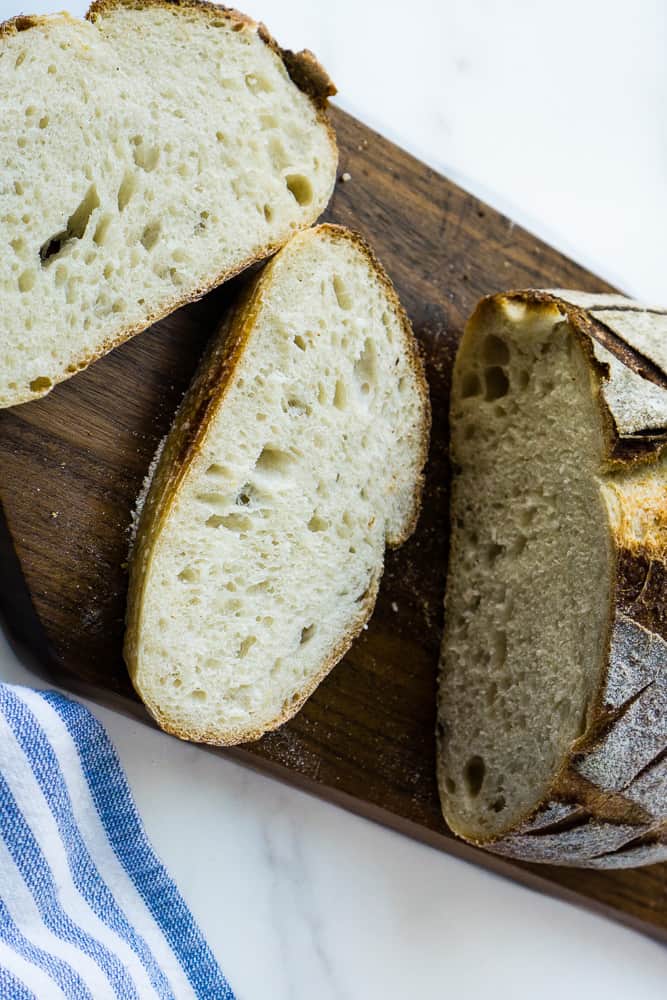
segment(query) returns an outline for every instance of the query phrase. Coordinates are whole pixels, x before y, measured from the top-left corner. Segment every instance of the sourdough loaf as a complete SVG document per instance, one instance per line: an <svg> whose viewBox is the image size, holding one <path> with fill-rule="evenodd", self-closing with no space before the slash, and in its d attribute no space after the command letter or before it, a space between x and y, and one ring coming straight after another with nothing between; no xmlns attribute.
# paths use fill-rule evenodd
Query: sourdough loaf
<svg viewBox="0 0 667 1000"><path fill-rule="evenodd" d="M278 248L296 229L312 224L327 204L333 187L337 160L335 140L323 110L332 84L310 54L282 52L263 27L235 11L193 0L100 0L81 21L64 14L16 18L0 26L0 101L2 105L0 205L0 286L3 296L0 407L43 396L51 387L156 320Z"/></svg>
<svg viewBox="0 0 667 1000"><path fill-rule="evenodd" d="M439 787L445 819L457 834L499 853L526 860L604 868L649 864L667 858L667 313L617 296L525 291L489 297L481 302L467 326L455 363L451 406L452 530L440 679L438 738Z"/></svg>
<svg viewBox="0 0 667 1000"><path fill-rule="evenodd" d="M422 368L409 323L386 274L359 237L339 227L324 225L295 236L256 278L216 339L182 405L162 453L141 514L131 565L125 657L135 687L159 725L179 737L222 745L255 739L292 716L352 643L374 609L386 544L397 546L412 532L418 513L429 426L429 404Z"/></svg>

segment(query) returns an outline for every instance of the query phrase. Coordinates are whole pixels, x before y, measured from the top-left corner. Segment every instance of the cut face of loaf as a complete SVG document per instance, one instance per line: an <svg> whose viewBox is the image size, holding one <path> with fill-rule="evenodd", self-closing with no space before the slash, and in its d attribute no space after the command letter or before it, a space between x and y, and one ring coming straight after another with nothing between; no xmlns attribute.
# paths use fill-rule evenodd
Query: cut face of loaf
<svg viewBox="0 0 667 1000"><path fill-rule="evenodd" d="M452 530L439 696L438 751L439 786L445 819L457 834L498 852L531 861L611 867L647 864L667 856L667 447L667 313L623 298L566 293L517 292L483 299L467 326L456 360L451 401Z"/></svg>
<svg viewBox="0 0 667 1000"><path fill-rule="evenodd" d="M291 717L351 644L371 614L382 572L385 544L398 545L413 531L419 506L429 422L427 390L410 326L388 278L361 239L342 228L324 225L293 238L256 279L206 359L179 412L160 460L141 515L132 561L125 656L136 689L161 727L181 737L223 745L254 739Z"/></svg>
<svg viewBox="0 0 667 1000"><path fill-rule="evenodd" d="M0 286L3 296L0 407L36 398L119 343L282 245L298 229L311 224L327 205L334 183L337 158L335 140L322 108L333 88L311 55L281 52L263 28L237 12L192 0L180 2L104 0L93 5L84 22L62 14L47 18L23 16L0 26L0 96L4 126L0 132Z"/></svg>

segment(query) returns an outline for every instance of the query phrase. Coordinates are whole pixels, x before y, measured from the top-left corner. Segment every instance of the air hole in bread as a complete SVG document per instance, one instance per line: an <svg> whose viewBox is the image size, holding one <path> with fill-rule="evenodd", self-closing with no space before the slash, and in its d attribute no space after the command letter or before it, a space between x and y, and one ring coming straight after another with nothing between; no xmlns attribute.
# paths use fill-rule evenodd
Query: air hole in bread
<svg viewBox="0 0 667 1000"><path fill-rule="evenodd" d="M24 61L26 57L26 51L20 51L15 61L15 68L18 68Z"/></svg>
<svg viewBox="0 0 667 1000"><path fill-rule="evenodd" d="M508 344L500 337L494 334L490 334L485 337L483 345L483 355L486 362L490 365L498 365L503 366L508 364L510 359L510 350Z"/></svg>
<svg viewBox="0 0 667 1000"><path fill-rule="evenodd" d="M159 239L161 231L161 222L158 220L154 220L145 227L141 236L140 241L145 250L149 252L155 247Z"/></svg>
<svg viewBox="0 0 667 1000"><path fill-rule="evenodd" d="M207 699L207 693L202 689L196 689L191 692L191 696L192 700L203 702Z"/></svg>
<svg viewBox="0 0 667 1000"><path fill-rule="evenodd" d="M248 653L252 647L257 641L256 637L253 635L246 637L241 643L239 648L238 655L240 659L244 658Z"/></svg>
<svg viewBox="0 0 667 1000"><path fill-rule="evenodd" d="M40 119L38 124L40 129L44 129L48 126L49 122L49 118L46 114L40 118Z"/></svg>
<svg viewBox="0 0 667 1000"><path fill-rule="evenodd" d="M211 491L206 491L204 492L199 492L195 495L197 500L208 507L227 509L228 503L228 498L223 494Z"/></svg>
<svg viewBox="0 0 667 1000"><path fill-rule="evenodd" d="M97 224L93 237L93 241L100 246L104 244L113 218L111 214L105 213L100 218Z"/></svg>
<svg viewBox="0 0 667 1000"><path fill-rule="evenodd" d="M348 397L347 387L345 383L342 379L338 379L336 382L334 397L333 402L335 407L340 410L343 410L347 407Z"/></svg>
<svg viewBox="0 0 667 1000"><path fill-rule="evenodd" d="M18 281L18 285L20 292L25 293L30 291L34 286L36 278L34 269L30 268L23 271L20 275Z"/></svg>
<svg viewBox="0 0 667 1000"><path fill-rule="evenodd" d="M509 381L504 369L497 365L493 365L486 368L484 375L485 385L485 399L488 401L493 401L506 396L509 388Z"/></svg>
<svg viewBox="0 0 667 1000"><path fill-rule="evenodd" d="M313 189L310 181L305 175L299 174L288 174L285 179L285 183L288 189L299 205L304 207L309 205L312 201L313 195Z"/></svg>
<svg viewBox="0 0 667 1000"><path fill-rule="evenodd" d="M89 188L83 199L69 218L65 229L51 237L42 244L39 253L42 264L46 264L50 259L58 255L72 241L81 239L85 234L91 215L100 204L99 197L94 183Z"/></svg>
<svg viewBox="0 0 667 1000"><path fill-rule="evenodd" d="M482 550L485 563L491 567L504 551L504 546L497 543L490 543Z"/></svg>
<svg viewBox="0 0 667 1000"><path fill-rule="evenodd" d="M381 321L386 333L387 339L389 343L393 343L394 337L394 333L391 315L386 311L382 313Z"/></svg>
<svg viewBox="0 0 667 1000"><path fill-rule="evenodd" d="M273 87L270 81L265 77L258 73L250 73L245 76L245 83L249 90L254 94L261 93L267 93L272 92Z"/></svg>
<svg viewBox="0 0 667 1000"><path fill-rule="evenodd" d="M273 207L269 204L264 204L263 209L264 217L267 222L272 222L274 215Z"/></svg>
<svg viewBox="0 0 667 1000"><path fill-rule="evenodd" d="M341 277L337 274L334 274L332 281L334 291L337 302L340 308L346 311L352 309L352 299L345 283Z"/></svg>
<svg viewBox="0 0 667 1000"><path fill-rule="evenodd" d="M29 387L32 392L43 392L52 386L52 379L42 376L30 381Z"/></svg>
<svg viewBox="0 0 667 1000"><path fill-rule="evenodd" d="M227 479L231 478L233 474L231 472L227 467L216 463L211 463L206 470L206 475L216 479Z"/></svg>
<svg viewBox="0 0 667 1000"><path fill-rule="evenodd" d="M193 583L199 581L199 572L194 566L187 566L179 572L178 577L182 582Z"/></svg>
<svg viewBox="0 0 667 1000"><path fill-rule="evenodd" d="M303 336L298 333L293 339L294 344L301 350L304 351L306 350L307 346L306 342Z"/></svg>
<svg viewBox="0 0 667 1000"><path fill-rule="evenodd" d="M484 781L486 771L485 762L481 756L473 755L466 763L463 774L464 782L468 795L472 798L478 797Z"/></svg>
<svg viewBox="0 0 667 1000"><path fill-rule="evenodd" d="M377 354L374 342L370 338L366 338L360 357L354 363L354 374L359 384L362 395L368 395L372 387L375 385L377 377ZM399 380L399 390L401 389Z"/></svg>
<svg viewBox="0 0 667 1000"><path fill-rule="evenodd" d="M137 188L137 179L134 173L130 171L126 171L124 175L118 191L117 200L118 208L121 213L124 210L131 199L136 192Z"/></svg>
<svg viewBox="0 0 667 1000"><path fill-rule="evenodd" d="M270 478L281 478L289 474L295 462L294 456L280 449L268 445L265 446L257 460L255 467L263 476Z"/></svg>
<svg viewBox="0 0 667 1000"><path fill-rule="evenodd" d="M207 518L206 523L207 527L216 528L223 527L228 530L236 532L241 532L249 530L252 525L250 517L240 514L234 513L230 513L226 515L212 515Z"/></svg>
<svg viewBox="0 0 667 1000"><path fill-rule="evenodd" d="M148 173L153 171L157 165L159 159L160 151L158 147L147 145L140 136L136 136L131 140L134 147L133 154L133 158L136 165Z"/></svg>
<svg viewBox="0 0 667 1000"><path fill-rule="evenodd" d="M322 532L327 530L330 526L330 522L315 512L308 522L308 529L312 532Z"/></svg>
<svg viewBox="0 0 667 1000"><path fill-rule="evenodd" d="M295 416L309 415L311 411L311 407L301 399L294 397L290 397L286 402L288 412Z"/></svg>
<svg viewBox="0 0 667 1000"><path fill-rule="evenodd" d="M503 666L507 657L507 636L505 632L497 631L493 634L492 647L492 658L494 666L498 668Z"/></svg>
<svg viewBox="0 0 667 1000"><path fill-rule="evenodd" d="M282 667L282 658L277 658L274 662L271 668L270 673L273 678L281 671Z"/></svg>
<svg viewBox="0 0 667 1000"><path fill-rule="evenodd" d="M455 794L457 786L455 781L450 777L448 775L445 779L445 786L447 790L450 794Z"/></svg>
<svg viewBox="0 0 667 1000"><path fill-rule="evenodd" d="M300 645L304 645L306 643L311 639L315 632L315 624L308 625L310 626L302 628L300 638Z"/></svg>

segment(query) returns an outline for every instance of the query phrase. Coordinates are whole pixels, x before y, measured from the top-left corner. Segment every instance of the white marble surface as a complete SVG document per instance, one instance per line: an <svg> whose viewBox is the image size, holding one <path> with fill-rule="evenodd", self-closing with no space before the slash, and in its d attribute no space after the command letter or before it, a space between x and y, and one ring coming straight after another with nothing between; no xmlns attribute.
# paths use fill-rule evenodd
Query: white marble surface
<svg viewBox="0 0 667 1000"><path fill-rule="evenodd" d="M117 745L150 834L201 923L240 1000L429 1000L448 996L516 1000L574 997L652 1000L665 995L667 951L636 934L498 879L106 710L93 707ZM339 85L341 104L632 293L667 303L665 236L667 229L667 6L660 0L515 1L501 4L487 0L320 3L316 0L253 0L247 11L264 20L284 45L314 49ZM34 676L0 638L0 677L35 684ZM0 0L0 16L17 13L16 0ZM85 5L74 1L69 9L80 14Z"/></svg>

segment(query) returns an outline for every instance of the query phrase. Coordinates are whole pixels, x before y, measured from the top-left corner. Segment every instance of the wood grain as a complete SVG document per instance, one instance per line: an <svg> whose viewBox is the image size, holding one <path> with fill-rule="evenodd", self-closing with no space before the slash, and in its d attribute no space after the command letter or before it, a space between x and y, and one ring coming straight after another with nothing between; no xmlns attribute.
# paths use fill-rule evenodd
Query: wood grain
<svg viewBox="0 0 667 1000"><path fill-rule="evenodd" d="M397 286L425 353L433 407L433 435L424 511L415 537L402 549L389 555L377 608L368 630L292 722L253 745L226 753L443 849L532 886L585 904L667 941L666 865L613 874L523 865L495 858L452 839L441 819L434 776L435 677L441 627L447 544L447 408L451 364L464 321L480 295L507 288L557 286L603 291L610 287L347 115L333 111L341 149L340 174L349 173L352 179L338 184L327 218L359 230L373 245ZM217 324L238 280L169 317L39 401L0 413L0 496L5 518L0 579L0 599L14 631L29 642L58 682L148 719L134 697L121 657L126 581L127 533L134 501L153 454L191 377L204 343Z"/></svg>

